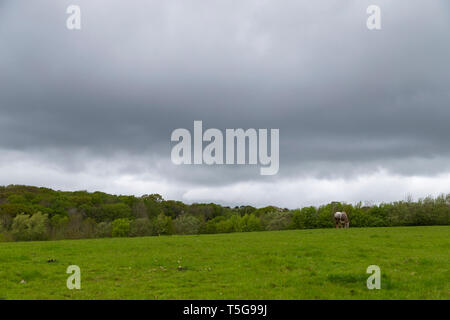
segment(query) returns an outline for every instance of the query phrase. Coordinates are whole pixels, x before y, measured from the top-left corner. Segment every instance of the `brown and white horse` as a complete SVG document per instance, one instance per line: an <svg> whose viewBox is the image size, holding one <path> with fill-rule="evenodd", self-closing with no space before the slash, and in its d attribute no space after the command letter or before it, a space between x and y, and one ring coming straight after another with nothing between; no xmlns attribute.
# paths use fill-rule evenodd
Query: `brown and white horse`
<svg viewBox="0 0 450 320"><path fill-rule="evenodd" d="M347 215L346 212L337 212L334 214L335 220L336 228L349 228L349 220Z"/></svg>

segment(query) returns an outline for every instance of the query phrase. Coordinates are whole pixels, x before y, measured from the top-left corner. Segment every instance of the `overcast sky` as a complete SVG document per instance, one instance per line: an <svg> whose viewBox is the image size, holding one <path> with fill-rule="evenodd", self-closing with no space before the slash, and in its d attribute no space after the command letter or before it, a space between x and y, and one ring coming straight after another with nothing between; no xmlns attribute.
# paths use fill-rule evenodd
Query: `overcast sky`
<svg viewBox="0 0 450 320"><path fill-rule="evenodd" d="M450 192L450 2L446 0L319 0L183 0L127 1L93 0L0 0L0 185L21 184L42 186L65 190L84 190L137 195L159 193L165 198L193 202L215 202L227 205L275 205L291 208L334 201L375 203ZM280 128L280 169L276 176L260 176L258 166L176 166L171 161L171 132L178 127L193 130L193 120L203 120L203 128ZM82 30L70 32L66 27L66 8L72 4L81 6ZM367 8L371 3L381 7L382 30L371 31L366 28Z"/></svg>

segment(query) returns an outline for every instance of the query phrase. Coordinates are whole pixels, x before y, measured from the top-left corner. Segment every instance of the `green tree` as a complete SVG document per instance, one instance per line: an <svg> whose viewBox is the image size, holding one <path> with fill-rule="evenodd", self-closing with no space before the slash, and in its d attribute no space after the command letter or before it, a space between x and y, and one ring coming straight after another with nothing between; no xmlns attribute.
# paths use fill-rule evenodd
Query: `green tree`
<svg viewBox="0 0 450 320"><path fill-rule="evenodd" d="M178 217L178 218L174 220L174 227L177 234L197 234L199 231L201 227L201 221L197 218L193 216L189 215L183 215Z"/></svg>
<svg viewBox="0 0 450 320"><path fill-rule="evenodd" d="M49 223L47 214L43 214L40 212L38 212L34 214L29 218L29 228L30 230L31 240L46 240L48 237L48 227Z"/></svg>
<svg viewBox="0 0 450 320"><path fill-rule="evenodd" d="M174 228L172 220L172 218L170 217L165 216L164 213L161 212L158 216L154 221L153 228L153 234L156 235L169 235L174 234Z"/></svg>
<svg viewBox="0 0 450 320"><path fill-rule="evenodd" d="M66 231L68 226L69 220L70 219L66 216L60 215L54 215L50 220L51 238L54 239L64 239L66 235Z"/></svg>
<svg viewBox="0 0 450 320"><path fill-rule="evenodd" d="M286 230L292 228L292 216L293 216L292 212L277 212L272 219L267 225L266 230Z"/></svg>
<svg viewBox="0 0 450 320"><path fill-rule="evenodd" d="M130 230L130 222L129 220L124 218L119 218L121 219L117 219L112 222L112 236L115 237L125 237L129 236Z"/></svg>
<svg viewBox="0 0 450 320"><path fill-rule="evenodd" d="M96 225L96 236L100 238L112 237L112 226L110 222L101 222Z"/></svg>
<svg viewBox="0 0 450 320"><path fill-rule="evenodd" d="M13 221L11 233L14 238L19 241L44 240L48 238L48 215L37 212L31 216L26 214L20 214L15 217Z"/></svg>
<svg viewBox="0 0 450 320"><path fill-rule="evenodd" d="M147 236L151 235L152 231L150 220L147 218L139 218L131 222L130 232L130 236L134 237Z"/></svg>
<svg viewBox="0 0 450 320"><path fill-rule="evenodd" d="M259 231L262 230L261 222L260 218L257 217L253 214L247 214L242 217L241 226L242 224L242 231L245 232Z"/></svg>
<svg viewBox="0 0 450 320"><path fill-rule="evenodd" d="M110 220L110 221L123 218L128 219L132 217L132 211L130 207L126 204L124 203L114 203L112 204L106 204L102 205L102 220Z"/></svg>
<svg viewBox="0 0 450 320"><path fill-rule="evenodd" d="M308 229L315 228L317 223L317 213L316 208L311 206L312 207L306 207L301 209L295 210L294 211L292 219L293 227L297 229Z"/></svg>

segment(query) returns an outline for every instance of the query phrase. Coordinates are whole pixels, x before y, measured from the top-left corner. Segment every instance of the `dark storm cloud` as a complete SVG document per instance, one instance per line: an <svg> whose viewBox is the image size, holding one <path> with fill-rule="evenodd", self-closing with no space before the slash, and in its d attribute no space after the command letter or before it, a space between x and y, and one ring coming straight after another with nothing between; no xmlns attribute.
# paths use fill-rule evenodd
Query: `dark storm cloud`
<svg viewBox="0 0 450 320"><path fill-rule="evenodd" d="M134 160L133 165L124 165L121 172L142 172L160 162L158 172L168 179L208 185L260 178L256 167L174 167L170 162L170 133L178 127L192 129L194 120L203 120L204 128L280 128L280 175L269 179L299 175L336 176L372 171L380 167L402 174L432 174L449 169L446 165L431 171L425 159L450 159L450 107L450 10L446 1L321 1L320 5L310 1L110 1L75 1L2 1L0 16L0 149L32 152L36 157L52 151L51 161L70 170L83 170L83 161L116 155ZM82 31L65 30L65 8L70 4L79 4L82 9ZM372 3L381 5L383 30L370 32L365 26L367 6ZM84 158L67 156L82 150Z"/></svg>

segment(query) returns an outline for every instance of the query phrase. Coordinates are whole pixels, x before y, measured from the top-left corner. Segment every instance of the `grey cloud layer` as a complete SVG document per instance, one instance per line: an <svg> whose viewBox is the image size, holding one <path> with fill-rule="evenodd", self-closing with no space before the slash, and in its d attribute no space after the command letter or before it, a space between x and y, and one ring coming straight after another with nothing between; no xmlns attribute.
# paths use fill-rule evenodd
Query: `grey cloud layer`
<svg viewBox="0 0 450 320"><path fill-rule="evenodd" d="M365 8L374 1L249 1L193 1L38 1L2 1L0 11L0 149L24 151L39 157L52 150L52 161L63 168L83 170L83 163L95 158L116 155L134 160L124 170L138 171L157 168L160 175L176 181L187 181L203 185L260 179L255 168L239 167L173 167L170 162L170 133L177 128L192 128L193 120L203 120L204 127L229 128L280 128L280 175L274 179L298 175L339 176L371 171L381 167L400 174L433 174L448 170L445 159L450 159L450 60L450 8L447 1L376 1L382 8L383 30L372 33L365 28ZM65 8L72 3L80 4L82 9L82 31L70 32L65 29ZM442 167L431 170L426 159L439 159ZM67 159L67 154L84 151L85 158Z"/></svg>

